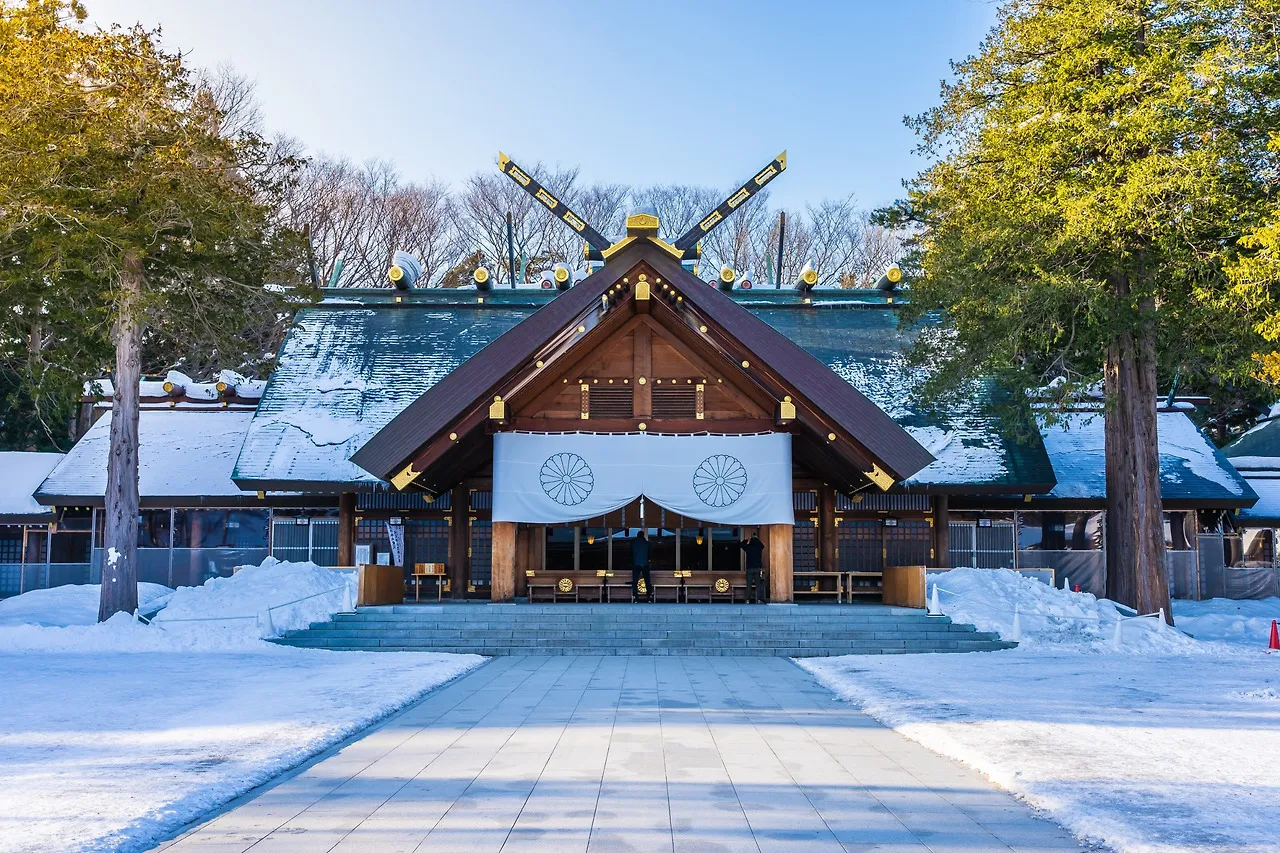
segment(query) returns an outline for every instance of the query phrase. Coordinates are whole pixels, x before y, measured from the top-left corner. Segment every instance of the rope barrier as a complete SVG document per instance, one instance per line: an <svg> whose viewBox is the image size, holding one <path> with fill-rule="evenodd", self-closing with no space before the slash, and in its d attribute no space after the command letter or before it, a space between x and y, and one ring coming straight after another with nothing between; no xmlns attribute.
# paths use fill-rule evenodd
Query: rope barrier
<svg viewBox="0 0 1280 853"><path fill-rule="evenodd" d="M974 606L996 613L1003 614L1007 612L1004 607L997 607L966 595L949 590L934 583L931 587L936 590L970 602ZM1101 624L1102 620L1101 616L1073 616L1032 612L1028 616L1059 620ZM1117 616L1120 621L1132 619L1153 618L1161 617L1162 613L1158 611L1150 614L1138 614L1131 617L1118 612Z"/></svg>
<svg viewBox="0 0 1280 853"><path fill-rule="evenodd" d="M257 619L259 614L255 613L251 615L219 617L196 617L153 620L148 624L154 624L158 627L164 627L159 623L169 624L185 622L206 622L229 621L252 619ZM265 609L269 611L277 610L286 607L321 596L344 591L346 584L334 588L309 595L298 599L280 604L270 605Z"/></svg>

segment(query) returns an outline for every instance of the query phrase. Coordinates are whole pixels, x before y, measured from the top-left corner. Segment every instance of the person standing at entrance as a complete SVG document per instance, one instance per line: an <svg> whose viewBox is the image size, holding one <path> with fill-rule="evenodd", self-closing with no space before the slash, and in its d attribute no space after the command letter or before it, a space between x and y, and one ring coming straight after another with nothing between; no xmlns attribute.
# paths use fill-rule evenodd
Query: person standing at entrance
<svg viewBox="0 0 1280 853"><path fill-rule="evenodd" d="M739 547L745 552L746 558L747 599L748 603L763 603L762 559L764 550L764 546L758 535L758 529L749 539L739 543Z"/></svg>
<svg viewBox="0 0 1280 853"><path fill-rule="evenodd" d="M631 543L631 550L633 603L640 600L639 584L642 578L645 585L645 600L653 602L653 589L649 565L649 545L645 531L641 529Z"/></svg>

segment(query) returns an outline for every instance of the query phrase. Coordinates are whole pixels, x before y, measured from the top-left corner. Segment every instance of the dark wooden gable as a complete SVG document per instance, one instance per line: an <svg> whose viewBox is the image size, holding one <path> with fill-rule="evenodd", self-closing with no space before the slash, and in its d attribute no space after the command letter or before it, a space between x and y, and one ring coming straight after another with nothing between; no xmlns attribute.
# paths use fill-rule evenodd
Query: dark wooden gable
<svg viewBox="0 0 1280 853"><path fill-rule="evenodd" d="M353 462L399 487L441 492L486 462L491 452L491 432L502 429L696 432L734 433L785 430L794 434L793 451L797 462L830 478L835 486L848 490L865 487L870 479L881 487L913 475L933 458L882 411L824 365L730 299L686 271L657 244L640 239L612 256L606 266L495 340L409 406L353 456Z"/></svg>

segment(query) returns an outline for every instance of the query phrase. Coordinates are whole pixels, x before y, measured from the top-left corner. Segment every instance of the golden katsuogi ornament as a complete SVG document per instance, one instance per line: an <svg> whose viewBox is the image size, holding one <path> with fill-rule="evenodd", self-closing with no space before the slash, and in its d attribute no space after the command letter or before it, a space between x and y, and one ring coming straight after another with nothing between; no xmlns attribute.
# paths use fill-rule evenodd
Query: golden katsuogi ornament
<svg viewBox="0 0 1280 853"><path fill-rule="evenodd" d="M558 581L557 586L558 590L562 593L570 593L573 589L573 581L569 578L562 578Z"/></svg>
<svg viewBox="0 0 1280 853"><path fill-rule="evenodd" d="M728 592L730 588L730 582L725 578L718 578L714 583L714 588L716 592L722 594Z"/></svg>

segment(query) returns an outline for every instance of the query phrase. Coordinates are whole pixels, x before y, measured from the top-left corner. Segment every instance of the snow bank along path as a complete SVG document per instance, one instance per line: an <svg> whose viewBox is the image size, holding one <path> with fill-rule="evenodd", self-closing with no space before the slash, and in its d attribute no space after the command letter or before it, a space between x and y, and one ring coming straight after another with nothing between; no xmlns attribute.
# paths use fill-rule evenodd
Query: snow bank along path
<svg viewBox="0 0 1280 853"><path fill-rule="evenodd" d="M1280 848L1280 658L1245 632L1248 645L1194 639L1150 620L1127 622L1121 650L1111 648L1116 605L1003 571L959 569L935 577L940 586L966 596L940 600L950 616L1009 634L1015 602L1023 624L1023 645L1011 651L968 655L924 655L898 660L852 657L799 661L827 686L907 736L940 753L969 764L1087 840L1104 843L1123 853L1272 853ZM1237 620L1205 618L1218 611L1228 613L1240 602L1177 603L1189 613L1186 622L1204 635L1233 637Z"/></svg>
<svg viewBox="0 0 1280 853"><path fill-rule="evenodd" d="M4 673L4 705L0 717L0 851L144 851L177 829L420 697L423 693L480 663L479 656L420 653L339 653L278 647L257 639L257 613L265 603L289 601L311 595L319 581L334 586L334 572L307 564L271 564L173 594L166 618L149 627L120 614L103 625L81 626L72 600L96 614L98 587L60 588L45 609L21 596L0 604L0 672ZM278 627L339 609L340 591L333 605L322 596L272 612ZM178 622L198 618L223 621Z"/></svg>

